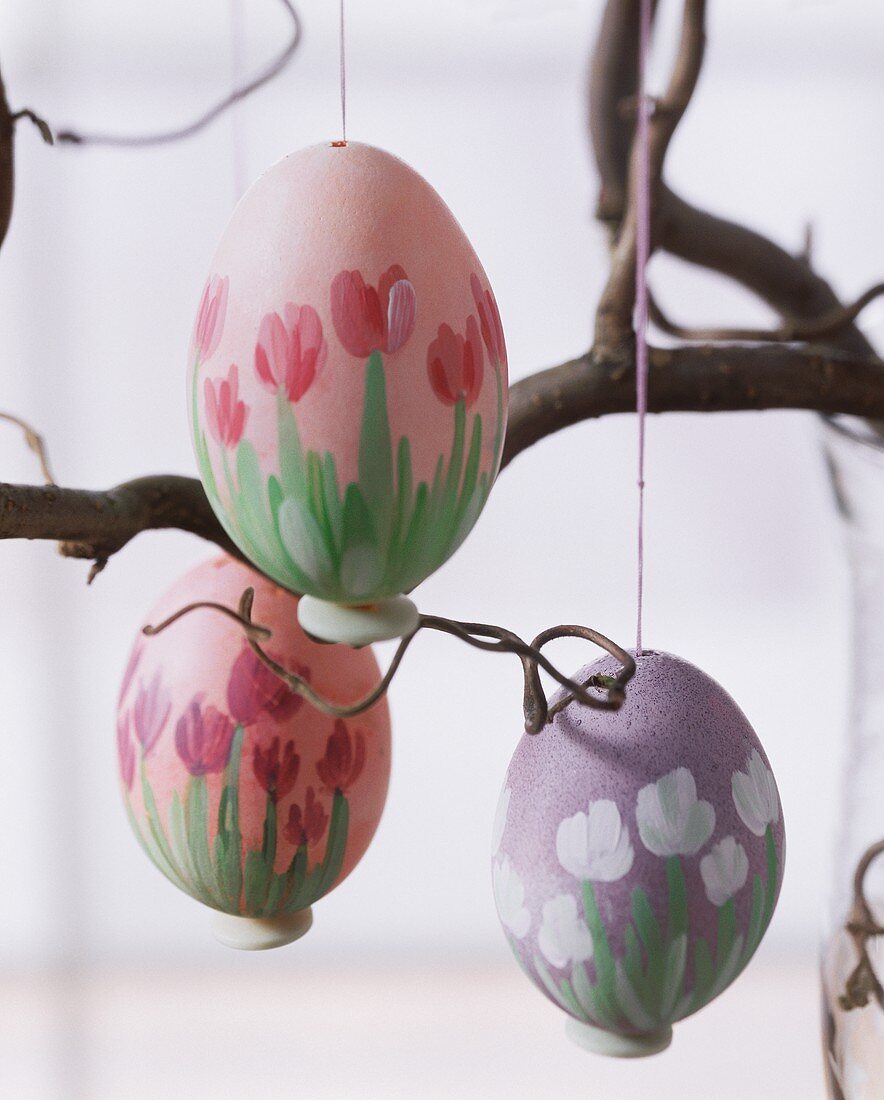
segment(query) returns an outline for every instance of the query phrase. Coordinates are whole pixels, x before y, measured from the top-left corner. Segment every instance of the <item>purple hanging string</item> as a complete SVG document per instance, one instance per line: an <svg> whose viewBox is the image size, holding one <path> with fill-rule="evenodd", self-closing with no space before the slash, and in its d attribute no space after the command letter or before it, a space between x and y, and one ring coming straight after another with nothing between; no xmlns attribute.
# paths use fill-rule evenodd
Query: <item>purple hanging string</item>
<svg viewBox="0 0 884 1100"><path fill-rule="evenodd" d="M648 363L648 290L646 272L650 250L651 193L650 189L649 140L650 100L646 93L647 66L651 32L651 0L640 0L637 139L636 190L636 294L634 319L636 339L636 375L638 434L637 604L636 655L642 655L642 624L644 572L645 430L647 405Z"/></svg>
<svg viewBox="0 0 884 1100"><path fill-rule="evenodd" d="M339 33L340 84L341 128L342 135L341 140L345 145L347 141L346 116L346 58L345 13L345 0L340 0Z"/></svg>

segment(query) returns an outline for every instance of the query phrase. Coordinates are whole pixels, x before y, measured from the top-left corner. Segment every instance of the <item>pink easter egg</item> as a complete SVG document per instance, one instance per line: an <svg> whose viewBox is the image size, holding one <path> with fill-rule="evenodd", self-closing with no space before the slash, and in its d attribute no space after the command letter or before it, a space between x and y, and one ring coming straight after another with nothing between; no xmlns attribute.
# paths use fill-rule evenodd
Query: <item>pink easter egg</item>
<svg viewBox="0 0 884 1100"><path fill-rule="evenodd" d="M487 276L460 226L431 185L398 159L376 147L352 143L313 146L286 157L263 175L239 203L217 249L200 305L189 355L189 400L193 438L203 482L216 513L241 551L267 574L291 590L349 607L373 604L409 591L448 559L468 534L484 506L499 467L506 420L507 359L500 317Z"/></svg>
<svg viewBox="0 0 884 1100"><path fill-rule="evenodd" d="M118 704L117 745L124 800L130 824L149 857L174 885L225 916L215 925L218 937L236 947L266 947L289 941L310 927L310 905L343 881L364 854L378 826L386 796L390 766L390 721L385 699L354 719L341 720L325 715L289 688L252 653L238 625L214 610L196 610L153 637L138 634L123 680ZM379 682L379 668L371 651L311 642L297 624L297 597L226 555L203 563L187 572L166 592L144 621L155 625L187 604L209 600L235 609L245 588L255 588L253 620L273 631L263 648L281 665L304 676L320 695L342 705L362 698Z"/></svg>

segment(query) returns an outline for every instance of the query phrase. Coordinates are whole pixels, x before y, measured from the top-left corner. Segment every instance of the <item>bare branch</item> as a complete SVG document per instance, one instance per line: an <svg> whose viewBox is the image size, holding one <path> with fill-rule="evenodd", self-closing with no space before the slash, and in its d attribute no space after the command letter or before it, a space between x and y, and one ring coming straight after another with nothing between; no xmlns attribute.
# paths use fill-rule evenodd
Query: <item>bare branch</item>
<svg viewBox="0 0 884 1100"><path fill-rule="evenodd" d="M667 90L656 104L649 126L649 168L652 226L657 224L663 167L670 142L694 92L700 74L705 48L705 0L685 0L680 43ZM635 300L635 282L637 207L636 181L638 168L637 147L634 141L630 160L628 198L624 219L612 258L609 278L597 307L595 333L595 351L605 356L632 355L632 313Z"/></svg>
<svg viewBox="0 0 884 1100"><path fill-rule="evenodd" d="M0 412L0 420L10 423L20 428L24 435L27 446L37 457L40 468L46 484L51 485L56 484L50 465L45 440L32 426L22 419L10 413Z"/></svg>
<svg viewBox="0 0 884 1100"><path fill-rule="evenodd" d="M765 346L702 345L650 350L648 407L650 412L690 411L701 412L798 408L876 418L884 416L884 365L880 360L798 346L773 344ZM608 414L635 412L635 363L618 355L608 360L589 352L578 359L524 378L510 388L508 425L502 465L506 465L518 454L545 436L575 423Z"/></svg>
<svg viewBox="0 0 884 1100"><path fill-rule="evenodd" d="M755 231L692 206L667 189L663 190L659 222L659 244L666 251L687 261L728 276L752 291L787 320L814 320L834 314L842 305L828 282L806 265L802 260ZM875 349L855 324L849 324L825 342L852 355L868 357L876 355Z"/></svg>
<svg viewBox="0 0 884 1100"><path fill-rule="evenodd" d="M650 319L662 331L679 339L702 342L814 342L835 335L853 323L866 306L879 297L884 296L884 283L878 283L866 291L850 305L840 306L815 320L805 321L788 321L774 329L746 328L692 328L672 321L653 296L649 296Z"/></svg>
<svg viewBox="0 0 884 1100"><path fill-rule="evenodd" d="M210 506L200 482L195 479L171 475L159 475L132 480L107 491L68 489L52 486L29 486L0 484L0 538L46 539L61 542L60 551L63 556L93 560L100 570L111 556L143 530L178 528L213 542L240 560L245 560L221 527Z"/></svg>

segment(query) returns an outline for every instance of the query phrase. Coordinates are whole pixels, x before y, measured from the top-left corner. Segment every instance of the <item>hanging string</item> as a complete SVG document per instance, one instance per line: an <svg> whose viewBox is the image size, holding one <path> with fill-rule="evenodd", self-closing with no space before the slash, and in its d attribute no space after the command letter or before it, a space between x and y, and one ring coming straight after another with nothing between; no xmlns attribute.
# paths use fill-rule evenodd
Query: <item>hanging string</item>
<svg viewBox="0 0 884 1100"><path fill-rule="evenodd" d="M234 202L239 200L246 188L245 138L243 113L238 103L232 107L231 115L232 163ZM245 26L244 0L229 0L231 40L231 81L234 90L239 86L244 69L244 48Z"/></svg>
<svg viewBox="0 0 884 1100"><path fill-rule="evenodd" d="M634 321L636 338L636 375L638 440L637 599L636 656L642 655L642 626L644 575L645 438L647 405L648 351L647 333L648 327L649 299L647 280L647 266L650 253L650 230L651 212L649 126L651 105L646 89L651 29L651 0L640 0L636 184L636 296Z"/></svg>
<svg viewBox="0 0 884 1100"><path fill-rule="evenodd" d="M345 0L340 0L339 19L339 54L340 76L341 143L346 145L347 139L346 116L346 46L345 23Z"/></svg>

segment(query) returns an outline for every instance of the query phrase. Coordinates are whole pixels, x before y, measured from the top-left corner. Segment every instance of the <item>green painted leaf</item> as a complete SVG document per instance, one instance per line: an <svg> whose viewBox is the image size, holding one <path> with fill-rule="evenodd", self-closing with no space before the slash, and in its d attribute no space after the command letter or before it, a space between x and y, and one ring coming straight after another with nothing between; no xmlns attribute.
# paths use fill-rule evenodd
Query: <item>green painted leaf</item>
<svg viewBox="0 0 884 1100"><path fill-rule="evenodd" d="M719 908L718 933L717 937L715 965L717 971L720 971L730 955L736 933L736 917L734 901L732 897Z"/></svg>
<svg viewBox="0 0 884 1100"><path fill-rule="evenodd" d="M463 478L463 483L454 519L452 534L452 552L456 545L455 541L462 526L463 520L476 493L479 469L481 461L482 443L482 423L481 416L477 414L474 418L468 455Z"/></svg>
<svg viewBox="0 0 884 1100"><path fill-rule="evenodd" d="M651 1012L658 1013L662 1000L666 952L662 933L646 893L640 886L633 890L631 897L631 907L634 922L647 956L646 978L647 1004Z"/></svg>
<svg viewBox="0 0 884 1100"><path fill-rule="evenodd" d="M310 510L308 504L293 497L286 497L279 507L277 519L280 538L289 556L309 581L311 589L324 593L333 582L334 565L328 553L327 546L321 530Z"/></svg>
<svg viewBox="0 0 884 1100"><path fill-rule="evenodd" d="M752 888L752 899L749 924L746 940L745 957L747 962L757 947L763 933L764 925L765 890L760 877L757 873L753 875Z"/></svg>
<svg viewBox="0 0 884 1100"><path fill-rule="evenodd" d="M628 978L623 964L618 962L616 966L615 979L615 987L617 1000L620 1010L630 1024L637 1029L645 1032L654 1030L656 1025L656 1019L647 1012L636 990Z"/></svg>
<svg viewBox="0 0 884 1100"><path fill-rule="evenodd" d="M452 446L447 468L439 517L440 525L449 536L455 525L455 515L462 472L466 414L465 403L461 398L454 406L454 428Z"/></svg>
<svg viewBox="0 0 884 1100"><path fill-rule="evenodd" d="M157 865L170 880L186 893L190 892L184 876L178 866L163 828L162 822L151 787L147 779L142 756L140 771L144 806L150 832L155 844L155 855L160 856Z"/></svg>
<svg viewBox="0 0 884 1100"><path fill-rule="evenodd" d="M580 1006L586 1014L589 1020L601 1026L616 1027L616 1017L608 1014L603 1005L599 1004L595 989L591 984L584 963L576 963L572 970L571 977L571 986Z"/></svg>
<svg viewBox="0 0 884 1100"><path fill-rule="evenodd" d="M666 868L668 888L668 909L667 938L671 944L680 936L688 933L688 917L687 894L683 868L680 856L669 856L666 861Z"/></svg>
<svg viewBox="0 0 884 1100"><path fill-rule="evenodd" d="M277 397L277 421L279 472L284 497L293 497L298 500L305 501L307 493L302 447L293 408L282 390Z"/></svg>
<svg viewBox="0 0 884 1100"><path fill-rule="evenodd" d="M375 520L378 543L385 547L388 541L394 495L393 476L393 451L387 407L385 374L381 355L375 350L366 364L363 412L360 439L358 466L359 487Z"/></svg>
<svg viewBox="0 0 884 1100"><path fill-rule="evenodd" d="M334 550L334 558L336 562L340 563L340 551L343 539L343 505L340 496L334 458L330 453L326 453L321 468L322 500L323 509L326 525L330 533Z"/></svg>
<svg viewBox="0 0 884 1100"><path fill-rule="evenodd" d="M705 939L699 937L694 943L694 980L691 1010L696 1011L707 1003L711 998L711 991L714 979L714 970L711 952Z"/></svg>
<svg viewBox="0 0 884 1100"><path fill-rule="evenodd" d="M687 933L682 933L670 942L667 954L663 985L664 993L660 1008L659 1018L662 1023L667 1023L672 1021L674 1017L675 1007L682 995L686 966L687 954Z"/></svg>
<svg viewBox="0 0 884 1100"><path fill-rule="evenodd" d="M565 1011L584 1021L588 1020L582 1009L569 986L569 991L572 1001L559 989L540 955L535 955L533 961L535 970L544 987L555 1002Z"/></svg>
<svg viewBox="0 0 884 1100"><path fill-rule="evenodd" d="M340 791L336 789L333 799L325 853L320 868L320 875L311 883L312 891L309 904L323 896L331 889L340 873L346 848L349 824L349 806L346 796Z"/></svg>
<svg viewBox="0 0 884 1100"><path fill-rule="evenodd" d="M178 865L182 872L188 879L191 886L191 892L206 904L210 904L207 892L200 881L198 873L191 859L185 819L184 807L177 791L173 791L169 809L169 824L172 847Z"/></svg>
<svg viewBox="0 0 884 1100"><path fill-rule="evenodd" d="M771 825L768 825L765 834L767 869L767 880L765 894L765 901L762 927L759 940L763 935L772 917L776 898L778 874L778 862L775 843Z"/></svg>
<svg viewBox="0 0 884 1100"><path fill-rule="evenodd" d="M242 725L237 725L232 742L230 755L224 773L224 784L219 804L218 819L218 836L215 847L217 880L223 885L223 892L227 902L226 911L236 913L240 911L243 880L242 861L242 843L238 813L238 795L239 773L244 734Z"/></svg>
<svg viewBox="0 0 884 1100"><path fill-rule="evenodd" d="M597 981L594 989L596 1002L606 1019L616 1020L619 1014L617 1010L616 981L616 967L614 958L610 948L606 932L598 907L592 882L583 881L582 890L585 919L593 940L593 961L595 966Z"/></svg>
<svg viewBox="0 0 884 1100"><path fill-rule="evenodd" d="M190 862L194 869L202 892L213 900L209 903L215 906L224 905L220 888L217 882L211 856L209 837L208 808L208 794L205 776L192 776L188 783L185 808L186 833L190 850Z"/></svg>

